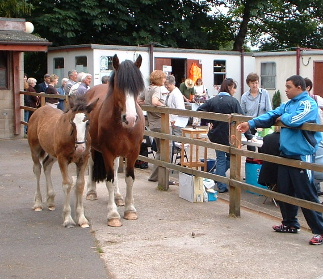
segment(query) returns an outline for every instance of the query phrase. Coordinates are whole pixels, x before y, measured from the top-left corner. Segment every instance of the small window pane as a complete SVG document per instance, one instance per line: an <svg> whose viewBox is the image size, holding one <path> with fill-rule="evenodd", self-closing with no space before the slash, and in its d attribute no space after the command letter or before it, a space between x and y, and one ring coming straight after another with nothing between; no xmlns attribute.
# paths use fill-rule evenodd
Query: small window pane
<svg viewBox="0 0 323 279"><path fill-rule="evenodd" d="M54 58L54 69L59 69L64 68L64 58Z"/></svg>
<svg viewBox="0 0 323 279"><path fill-rule="evenodd" d="M8 89L8 63L7 52L4 51L0 51L0 88L3 89Z"/></svg>
<svg viewBox="0 0 323 279"><path fill-rule="evenodd" d="M226 61L224 60L214 60L214 85L221 85L223 81L226 77Z"/></svg>
<svg viewBox="0 0 323 279"><path fill-rule="evenodd" d="M265 88L266 89L275 89L276 87L276 63L274 62L267 62L265 63L261 63L261 87Z"/></svg>
<svg viewBox="0 0 323 279"><path fill-rule="evenodd" d="M54 58L54 67L53 74L56 74L60 79L64 78L64 58Z"/></svg>
<svg viewBox="0 0 323 279"><path fill-rule="evenodd" d="M79 72L87 72L87 57L85 56L76 56L75 59L75 69Z"/></svg>

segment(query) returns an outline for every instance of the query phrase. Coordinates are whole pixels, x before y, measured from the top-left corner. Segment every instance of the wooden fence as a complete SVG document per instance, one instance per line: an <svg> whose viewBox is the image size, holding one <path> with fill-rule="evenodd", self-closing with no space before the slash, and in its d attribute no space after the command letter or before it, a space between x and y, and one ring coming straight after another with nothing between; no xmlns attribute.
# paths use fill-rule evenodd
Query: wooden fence
<svg viewBox="0 0 323 279"><path fill-rule="evenodd" d="M313 170L323 172L323 165L307 163L302 161L289 159L241 149L241 134L236 128L239 123L252 119L250 117L234 114L229 115L205 112L200 112L174 109L162 107L142 106L143 110L153 112L161 113L162 117L162 132L160 133L150 131L146 131L146 135L161 138L161 160L157 160L141 156L140 159L160 166L159 179L158 185L161 190L168 190L168 182L169 170L176 170L197 176L216 180L228 184L230 189L229 194L229 214L236 217L240 216L241 190L248 190L278 200L316 211L323 212L323 205L316 203L307 201L282 194L246 183L241 178L241 157L244 156L284 165ZM230 177L224 177L202 171L176 165L170 163L170 159L169 144L171 140L177 141L183 143L187 143L230 153L231 158L230 163ZM185 116L222 121L230 123L231 137L231 145L227 146L195 139L191 139L186 137L173 136L169 134L169 114L175 114ZM323 132L323 125L311 124L303 124L302 130L318 131ZM280 121L277 126L284 126Z"/></svg>
<svg viewBox="0 0 323 279"><path fill-rule="evenodd" d="M65 100L66 104L68 104L68 100L67 96L63 95L61 95L45 94L44 92L38 93L23 91L21 91L20 94L25 95L38 96L40 99L40 106L42 106L46 104L45 98L47 97L50 98L57 98L58 100L62 99ZM30 111L34 111L37 109L27 106L20 106L20 109ZM28 123L22 119L21 124L29 126L28 125Z"/></svg>
<svg viewBox="0 0 323 279"><path fill-rule="evenodd" d="M156 107L143 105L141 109L151 112L157 112L161 114L162 124L161 133L150 131L145 131L145 135L156 137L161 139L161 156L160 160L150 158L143 156L139 156L139 159L159 166L159 176L158 186L160 190L169 190L169 171L174 170L205 178L208 178L228 184L230 189L229 194L229 214L236 217L240 216L241 202L241 190L247 190L278 200L316 211L323 212L323 205L316 203L307 201L282 194L246 183L241 178L241 156L250 157L284 165L323 172L323 166L275 156L241 149L241 134L236 128L239 123L252 119L250 117L234 114L228 115L215 113L173 109L165 107ZM230 153L231 158L230 163L230 177L224 177L191 168L185 167L171 163L170 152L170 141L192 144L216 150L219 150ZM231 145L227 146L210 142L178 136L170 135L169 126L169 114L175 114L183 116L196 117L206 119L223 121L230 123L231 139ZM45 105L45 97L55 98L68 100L65 96L40 93L32 93L22 91L21 94L40 96L41 100L41 105ZM302 130L318 131L323 132L323 125L311 124L303 124ZM21 105L21 109L34 111L35 109ZM21 121L22 124L29 125L25 121ZM277 123L278 126L283 126L283 123Z"/></svg>

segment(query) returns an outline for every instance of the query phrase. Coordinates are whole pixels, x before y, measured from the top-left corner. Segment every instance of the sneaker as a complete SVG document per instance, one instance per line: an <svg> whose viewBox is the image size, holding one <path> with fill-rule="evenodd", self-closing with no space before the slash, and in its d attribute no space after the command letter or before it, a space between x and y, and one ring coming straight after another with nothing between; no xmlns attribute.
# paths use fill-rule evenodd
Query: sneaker
<svg viewBox="0 0 323 279"><path fill-rule="evenodd" d="M317 234L319 235L314 235L310 241L309 240L309 244L314 245L321 245L323 242L323 235Z"/></svg>
<svg viewBox="0 0 323 279"><path fill-rule="evenodd" d="M218 192L221 193L225 193L229 191L227 188L226 189L222 189L220 190L219 188Z"/></svg>
<svg viewBox="0 0 323 279"><path fill-rule="evenodd" d="M280 225L276 225L272 227L276 232L287 233L297 233L301 230L298 228L286 226L282 224Z"/></svg>

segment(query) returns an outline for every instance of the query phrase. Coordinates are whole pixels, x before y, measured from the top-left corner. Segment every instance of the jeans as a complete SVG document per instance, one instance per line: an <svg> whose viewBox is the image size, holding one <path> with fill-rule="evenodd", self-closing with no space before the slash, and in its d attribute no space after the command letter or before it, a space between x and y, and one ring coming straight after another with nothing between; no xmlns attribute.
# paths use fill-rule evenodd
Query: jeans
<svg viewBox="0 0 323 279"><path fill-rule="evenodd" d="M218 175L226 177L226 172L230 167L230 154L223 151L216 150L216 170L215 174ZM220 192L228 189L228 185L224 183L220 182L217 182L217 185L218 189Z"/></svg>

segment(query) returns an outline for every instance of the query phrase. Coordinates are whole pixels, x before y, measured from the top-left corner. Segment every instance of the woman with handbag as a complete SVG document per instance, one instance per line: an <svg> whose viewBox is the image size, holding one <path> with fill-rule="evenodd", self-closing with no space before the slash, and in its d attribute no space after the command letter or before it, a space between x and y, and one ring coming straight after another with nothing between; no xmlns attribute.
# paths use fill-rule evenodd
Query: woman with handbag
<svg viewBox="0 0 323 279"><path fill-rule="evenodd" d="M265 113L273 109L272 107L268 91L259 87L259 78L258 74L254 73L249 73L246 79L246 82L250 89L242 95L241 100L241 107L244 114L248 116L256 117ZM247 146L247 149L251 151L256 151L256 148L253 146ZM251 129L251 135L255 135L257 131L256 129Z"/></svg>

